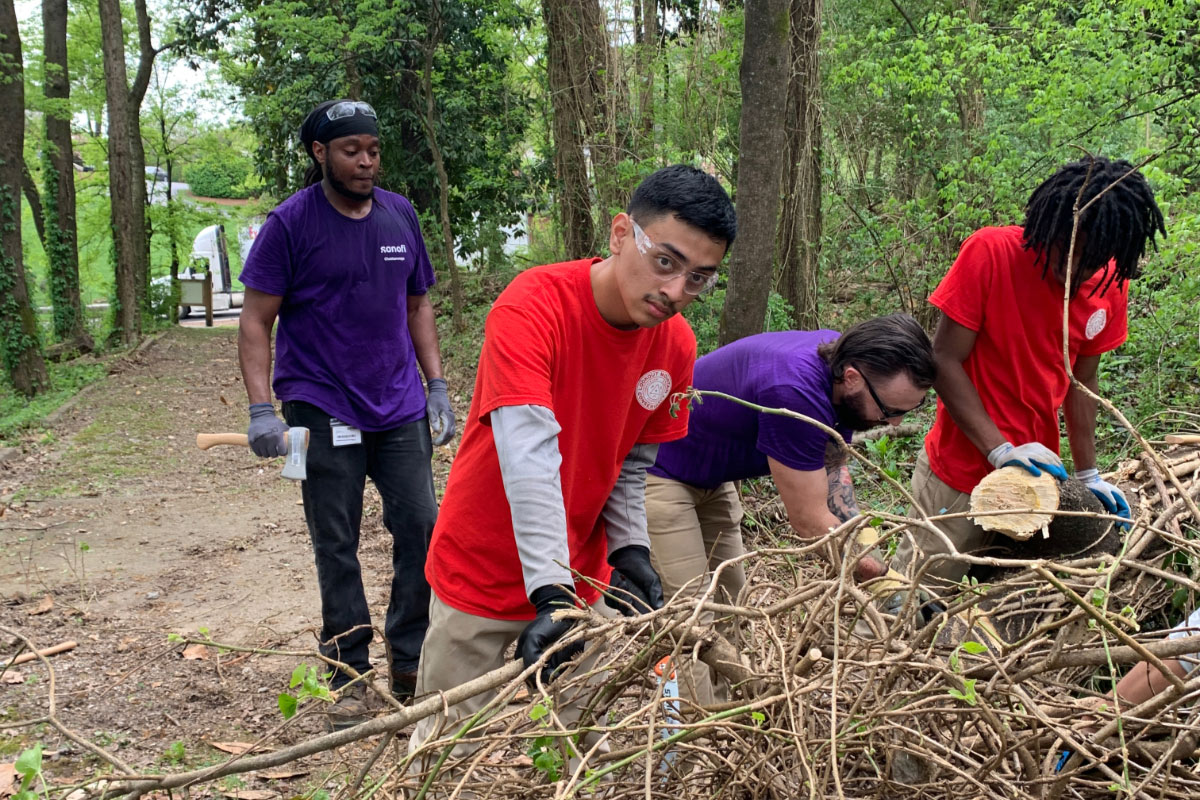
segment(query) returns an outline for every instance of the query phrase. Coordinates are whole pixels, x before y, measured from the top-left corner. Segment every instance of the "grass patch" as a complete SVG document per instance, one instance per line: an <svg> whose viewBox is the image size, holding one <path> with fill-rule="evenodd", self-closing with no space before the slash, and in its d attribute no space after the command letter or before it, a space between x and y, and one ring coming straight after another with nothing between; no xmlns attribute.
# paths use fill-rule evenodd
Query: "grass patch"
<svg viewBox="0 0 1200 800"><path fill-rule="evenodd" d="M153 405L136 406L136 412L131 412L132 405L117 403L97 407L95 420L74 435L75 446L69 450L64 460L67 473L76 472L98 485L107 485L116 480L146 476L170 467L177 459L158 452L162 449L166 435L175 432L173 420L165 408Z"/></svg>
<svg viewBox="0 0 1200 800"><path fill-rule="evenodd" d="M46 417L86 386L104 378L106 374L106 365L101 362L89 361L85 363L70 362L59 364L47 363L52 389L29 400L16 392L7 384L0 388L0 445L15 442L21 433L39 426Z"/></svg>

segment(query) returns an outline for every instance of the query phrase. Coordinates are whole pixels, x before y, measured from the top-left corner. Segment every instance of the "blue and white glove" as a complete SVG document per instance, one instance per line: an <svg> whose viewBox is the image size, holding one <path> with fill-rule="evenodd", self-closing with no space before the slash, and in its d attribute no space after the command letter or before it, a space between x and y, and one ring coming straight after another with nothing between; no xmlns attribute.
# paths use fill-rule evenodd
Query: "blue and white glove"
<svg viewBox="0 0 1200 800"><path fill-rule="evenodd" d="M1076 471L1074 477L1082 482L1090 490L1095 494L1110 514L1115 514L1126 519L1131 519L1131 509L1125 496L1119 488L1101 478L1097 468ZM1123 523L1119 526L1126 531L1130 528L1129 523Z"/></svg>
<svg viewBox="0 0 1200 800"><path fill-rule="evenodd" d="M428 380L427 415L431 432L433 446L440 446L451 440L455 432L455 417L449 401L446 381L441 378L433 378Z"/></svg>
<svg viewBox="0 0 1200 800"><path fill-rule="evenodd" d="M1060 457L1039 442L1030 442L1016 447L1010 442L1004 442L989 453L986 459L997 469L1006 466L1019 466L1030 472L1034 477L1038 477L1044 471L1060 480L1068 480L1068 475Z"/></svg>

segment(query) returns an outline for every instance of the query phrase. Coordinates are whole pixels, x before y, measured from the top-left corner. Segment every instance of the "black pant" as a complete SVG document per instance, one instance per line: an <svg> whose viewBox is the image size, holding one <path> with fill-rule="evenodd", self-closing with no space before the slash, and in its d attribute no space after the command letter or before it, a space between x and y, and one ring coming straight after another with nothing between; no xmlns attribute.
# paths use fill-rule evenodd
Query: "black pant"
<svg viewBox="0 0 1200 800"><path fill-rule="evenodd" d="M425 559L437 512L431 467L432 444L428 425L424 418L388 431L362 433L362 444L333 447L329 413L300 400L283 403L283 415L290 426L304 426L310 430L306 480L301 484L305 515L314 550L322 608L321 652L363 673L371 668L367 650L373 634L357 556L366 476L372 478L383 500L383 521L393 538L393 575L384 631L392 653L394 671L415 671L428 622L430 590L424 574ZM335 689L349 681L349 676L339 671L331 679Z"/></svg>

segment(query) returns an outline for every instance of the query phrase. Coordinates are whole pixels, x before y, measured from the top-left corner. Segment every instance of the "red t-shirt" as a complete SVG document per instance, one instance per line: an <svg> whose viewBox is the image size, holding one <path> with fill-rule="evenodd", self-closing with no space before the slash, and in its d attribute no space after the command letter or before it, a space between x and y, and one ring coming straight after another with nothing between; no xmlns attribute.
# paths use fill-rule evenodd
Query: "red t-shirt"
<svg viewBox="0 0 1200 800"><path fill-rule="evenodd" d="M985 409L1005 437L1015 445L1037 440L1057 454L1059 447L1058 412L1070 388L1062 356L1063 287L1049 272L1043 279L1041 263L1035 266L1035 252L1023 248L1023 229L1019 226L983 228L966 239L953 266L928 300L952 320L978 333L976 341L963 366L979 394ZM1090 294L1106 277L1103 270L1085 282L1070 302L1069 351L1072 365L1079 355L1096 355L1118 348L1127 338L1127 295L1125 287L1110 286L1104 296ZM970 492L993 467L962 432L939 399L935 423L924 441L932 470L944 482L960 492Z"/></svg>
<svg viewBox="0 0 1200 800"><path fill-rule="evenodd" d="M472 402L460 448L453 463L426 562L426 576L440 600L466 613L497 619L532 619L536 613L526 597L520 561L488 415L498 407L531 404L551 409L561 429L558 440L571 569L605 584L609 578L606 535L600 514L614 486L624 459L636 443L659 443L682 438L687 431L687 410L670 415L670 395L690 387L697 342L686 320L677 315L650 329L615 329L600 316L591 287L590 270L595 258L529 269L517 277L500 295L488 316ZM579 580L574 591L589 604L598 600L599 591Z"/></svg>

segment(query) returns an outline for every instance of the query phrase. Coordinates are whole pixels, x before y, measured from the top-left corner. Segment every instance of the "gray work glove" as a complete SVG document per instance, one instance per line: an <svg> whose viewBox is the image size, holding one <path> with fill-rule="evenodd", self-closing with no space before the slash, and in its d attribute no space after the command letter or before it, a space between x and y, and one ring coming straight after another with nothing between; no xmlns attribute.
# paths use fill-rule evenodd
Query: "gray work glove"
<svg viewBox="0 0 1200 800"><path fill-rule="evenodd" d="M1077 471L1074 477L1086 485L1099 499L1110 514L1115 514L1127 519L1131 519L1131 510L1123 491L1115 485L1103 480L1100 476L1098 469L1092 468L1085 470ZM1127 531L1131 525L1122 523L1118 526Z"/></svg>
<svg viewBox="0 0 1200 800"><path fill-rule="evenodd" d="M605 604L625 616L633 616L662 608L665 603L660 578L652 566L648 548L638 545L628 545L613 551L608 560L613 568L610 579L610 588L605 594Z"/></svg>
<svg viewBox="0 0 1200 800"><path fill-rule="evenodd" d="M516 653L527 668L538 662L546 651L571 631L578 622L572 619L555 620L552 615L555 610L576 608L574 598L558 585L547 585L534 590L529 599L536 609L536 618L527 625L518 638ZM542 681L545 685L552 681L564 664L577 656L584 648L584 642L579 641L552 654L540 671ZM528 681L531 686L537 686L532 676Z"/></svg>
<svg viewBox="0 0 1200 800"><path fill-rule="evenodd" d="M272 403L254 403L249 406L250 422L247 434L250 447L256 456L267 458L287 455L287 436L288 426L276 416Z"/></svg>
<svg viewBox="0 0 1200 800"><path fill-rule="evenodd" d="M1020 466L1037 478L1044 471L1062 481L1069 479L1061 458L1040 442L1031 442L1016 446L1009 442L1004 442L989 453L986 459L997 469L1006 466Z"/></svg>
<svg viewBox="0 0 1200 800"><path fill-rule="evenodd" d="M433 378L428 380L427 415L434 446L440 446L450 441L455 432L455 417L449 401L446 381L441 378Z"/></svg>

